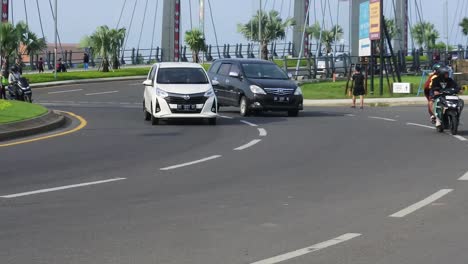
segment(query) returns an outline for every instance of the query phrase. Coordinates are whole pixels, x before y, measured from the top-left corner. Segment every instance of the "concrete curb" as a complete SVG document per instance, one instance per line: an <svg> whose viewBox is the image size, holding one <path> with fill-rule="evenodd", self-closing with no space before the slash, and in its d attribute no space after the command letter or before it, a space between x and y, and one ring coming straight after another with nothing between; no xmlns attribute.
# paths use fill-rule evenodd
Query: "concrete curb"
<svg viewBox="0 0 468 264"><path fill-rule="evenodd" d="M22 121L0 125L0 141L12 140L20 137L24 137L47 132L61 127L65 125L66 121L66 117L53 111L49 110L46 114L38 117Z"/></svg>
<svg viewBox="0 0 468 264"><path fill-rule="evenodd" d="M423 105L427 105L427 101L425 97L410 97L404 98L375 98L365 99L365 104L368 106L406 106ZM351 99L338 99L326 100L328 99L320 100L316 100L304 99L304 106L350 106L352 102ZM468 100L468 96L461 96L462 99L466 101Z"/></svg>
<svg viewBox="0 0 468 264"><path fill-rule="evenodd" d="M100 78L90 79L72 80L62 81L51 82L41 83L31 84L32 89L33 88L41 88L57 86L66 85L80 84L93 83L108 82L119 81L140 80L144 80L146 77L146 75L142 76L138 76L120 77Z"/></svg>

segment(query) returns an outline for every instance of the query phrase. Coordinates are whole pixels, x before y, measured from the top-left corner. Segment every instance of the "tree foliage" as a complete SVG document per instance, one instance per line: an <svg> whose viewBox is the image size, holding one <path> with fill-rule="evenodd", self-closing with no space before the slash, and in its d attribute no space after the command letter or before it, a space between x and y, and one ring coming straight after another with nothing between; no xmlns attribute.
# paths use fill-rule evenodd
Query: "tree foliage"
<svg viewBox="0 0 468 264"><path fill-rule="evenodd" d="M342 38L344 32L342 27L340 25L336 25L334 26L330 29L322 29L321 25L317 22L316 22L311 26L306 28L306 32L309 36L318 41L322 40L320 44L324 45L325 52L330 54L333 50L333 48L332 47L334 43Z"/></svg>
<svg viewBox="0 0 468 264"><path fill-rule="evenodd" d="M185 33L185 42L189 47L192 51L193 57L193 62L198 63L199 63L199 53L205 51L206 49L205 39L201 30L195 28L191 30L190 30Z"/></svg>
<svg viewBox="0 0 468 264"><path fill-rule="evenodd" d="M93 50L93 55L98 56L102 59L102 72L108 72L111 62L114 69L117 69L119 65L118 60L121 47L122 48L125 37L126 32L126 28L115 29L111 29L107 26L99 26L96 30L90 37L89 35L89 40L84 39L89 42L89 44Z"/></svg>
<svg viewBox="0 0 468 264"><path fill-rule="evenodd" d="M421 48L432 49L435 47L436 42L439 38L439 33L435 28L434 24L433 24L429 22L422 22L415 24L412 28L412 34L417 45L419 45Z"/></svg>
<svg viewBox="0 0 468 264"><path fill-rule="evenodd" d="M459 25L462 29L462 33L466 36L468 36L468 17L465 17L460 23Z"/></svg>

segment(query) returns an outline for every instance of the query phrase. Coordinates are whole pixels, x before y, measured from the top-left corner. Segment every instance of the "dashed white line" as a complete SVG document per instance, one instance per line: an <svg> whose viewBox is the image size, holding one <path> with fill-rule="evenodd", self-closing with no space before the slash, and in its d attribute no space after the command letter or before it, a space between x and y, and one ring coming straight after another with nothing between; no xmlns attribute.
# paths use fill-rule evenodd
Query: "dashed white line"
<svg viewBox="0 0 468 264"><path fill-rule="evenodd" d="M48 92L48 94L55 94L64 93L75 92L84 90L82 89L74 89L72 90L68 90L58 91L52 92Z"/></svg>
<svg viewBox="0 0 468 264"><path fill-rule="evenodd" d="M388 118L380 117L373 116L369 116L369 118L374 119L382 120L386 121L395 122L398 120Z"/></svg>
<svg viewBox="0 0 468 264"><path fill-rule="evenodd" d="M464 137L459 135L453 135L453 137L454 137L461 141L466 141L468 140Z"/></svg>
<svg viewBox="0 0 468 264"><path fill-rule="evenodd" d="M345 116L351 117L355 117L357 115L351 114L346 114Z"/></svg>
<svg viewBox="0 0 468 264"><path fill-rule="evenodd" d="M205 158L189 162L162 168L160 170L166 171L188 166L204 162L208 161L222 157L221 155L215 155Z"/></svg>
<svg viewBox="0 0 468 264"><path fill-rule="evenodd" d="M263 136L261 137L267 136L267 131L263 128L258 128L259 134L259 136Z"/></svg>
<svg viewBox="0 0 468 264"><path fill-rule="evenodd" d="M99 181L89 182L78 184L64 186L52 188L44 189L20 193L12 194L8 195L0 196L0 198L7 198L7 199L11 198L15 198L25 196L38 194L57 191L62 190L81 187L100 184L113 182L118 181L124 180L127 178L115 178L113 179L103 180Z"/></svg>
<svg viewBox="0 0 468 264"><path fill-rule="evenodd" d="M442 189L428 197L412 205L408 206L408 207L389 216L389 217L400 218L405 217L405 216L414 212L422 208L423 207L428 205L439 199L449 193L453 191L453 189Z"/></svg>
<svg viewBox="0 0 468 264"><path fill-rule="evenodd" d="M221 115L218 116L225 119L233 119L233 117Z"/></svg>
<svg viewBox="0 0 468 264"><path fill-rule="evenodd" d="M409 126L415 126L424 128L433 129L434 131L435 127L425 125L414 123L405 123Z"/></svg>
<svg viewBox="0 0 468 264"><path fill-rule="evenodd" d="M262 141L260 140L262 139L256 139L254 140L253 140L246 144L236 148L233 150L244 150L251 147L256 144Z"/></svg>
<svg viewBox="0 0 468 264"><path fill-rule="evenodd" d="M85 94L86 96L95 95L107 94L116 93L120 91L107 91L105 92L91 93Z"/></svg>
<svg viewBox="0 0 468 264"><path fill-rule="evenodd" d="M244 120L240 120L240 122L241 122L248 125L253 127L257 127L258 125L255 124Z"/></svg>
<svg viewBox="0 0 468 264"><path fill-rule="evenodd" d="M468 181L468 172L466 172L463 176L458 179L458 180L463 181Z"/></svg>
<svg viewBox="0 0 468 264"><path fill-rule="evenodd" d="M290 252L270 258L252 263L250 264L274 264L286 261L295 258L311 253L333 246L340 244L360 236L362 235L358 233L348 233L341 236L304 248Z"/></svg>

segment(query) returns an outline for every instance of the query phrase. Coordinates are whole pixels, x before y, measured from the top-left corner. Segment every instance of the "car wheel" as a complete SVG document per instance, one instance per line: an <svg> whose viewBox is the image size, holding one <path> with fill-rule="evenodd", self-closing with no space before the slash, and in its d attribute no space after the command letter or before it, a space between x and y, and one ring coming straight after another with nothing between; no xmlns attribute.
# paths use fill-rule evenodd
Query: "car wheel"
<svg viewBox="0 0 468 264"><path fill-rule="evenodd" d="M240 115L243 116L248 116L250 114L250 110L248 106L247 99L245 96L242 96L241 100L240 98Z"/></svg>
<svg viewBox="0 0 468 264"><path fill-rule="evenodd" d="M150 121L151 119L151 114L147 111L145 106L145 102L143 102L143 106L144 118L145 121Z"/></svg>
<svg viewBox="0 0 468 264"><path fill-rule="evenodd" d="M211 118L209 119L208 120L208 124L213 126L217 124L217 119L215 118Z"/></svg>
<svg viewBox="0 0 468 264"><path fill-rule="evenodd" d="M154 116L153 113L152 107L151 106L151 111L150 118L152 125L158 125L159 123L159 119Z"/></svg>
<svg viewBox="0 0 468 264"><path fill-rule="evenodd" d="M299 110L289 110L288 112L288 116L291 117L297 117L299 113Z"/></svg>

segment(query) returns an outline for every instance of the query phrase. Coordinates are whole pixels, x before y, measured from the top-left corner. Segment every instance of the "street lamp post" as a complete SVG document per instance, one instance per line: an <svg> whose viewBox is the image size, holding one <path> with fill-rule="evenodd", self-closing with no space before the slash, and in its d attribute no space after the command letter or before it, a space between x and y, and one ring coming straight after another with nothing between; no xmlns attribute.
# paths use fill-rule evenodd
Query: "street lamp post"
<svg viewBox="0 0 468 264"><path fill-rule="evenodd" d="M262 12L262 0L260 0L259 17L259 49L259 58L261 58L262 52L262 20L263 17Z"/></svg>
<svg viewBox="0 0 468 264"><path fill-rule="evenodd" d="M57 0L55 0L54 3L55 12L54 17L55 38L54 49L54 66L53 66L55 69L54 74L54 78L57 79L57 50L58 34L57 19L58 15Z"/></svg>

